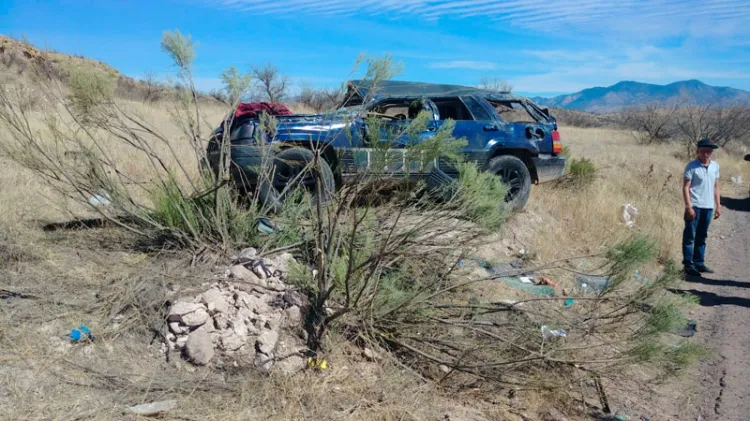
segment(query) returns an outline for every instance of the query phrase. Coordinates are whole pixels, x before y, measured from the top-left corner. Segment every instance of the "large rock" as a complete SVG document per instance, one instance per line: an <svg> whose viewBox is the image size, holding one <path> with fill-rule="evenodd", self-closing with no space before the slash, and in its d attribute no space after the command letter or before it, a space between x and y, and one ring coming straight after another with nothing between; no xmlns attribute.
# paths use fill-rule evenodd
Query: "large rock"
<svg viewBox="0 0 750 421"><path fill-rule="evenodd" d="M303 357L296 355L292 355L292 356L276 361L273 367L273 372L277 372L284 376L289 376L293 375L297 373L305 368L305 361Z"/></svg>
<svg viewBox="0 0 750 421"><path fill-rule="evenodd" d="M230 306L225 297L223 293L217 289L211 289L202 294L202 300L206 305L210 313L214 314L217 313L228 313Z"/></svg>
<svg viewBox="0 0 750 421"><path fill-rule="evenodd" d="M187 355L192 362L198 365L206 365L213 357L215 353L210 334L202 331L196 331L190 335L185 346L186 352Z"/></svg>
<svg viewBox="0 0 750 421"><path fill-rule="evenodd" d="M247 336L243 336L239 335L233 331L225 331L221 337L221 345L225 351L235 351L239 349L246 344L247 340Z"/></svg>
<svg viewBox="0 0 750 421"><path fill-rule="evenodd" d="M200 326L206 323L209 319L209 314L205 308L201 307L195 311L182 315L182 319L184 324L190 327L195 327Z"/></svg>
<svg viewBox="0 0 750 421"><path fill-rule="evenodd" d="M195 311L200 309L204 309L203 305L199 303L195 303L182 301L178 301L170 308L169 315L177 315L181 316Z"/></svg>
<svg viewBox="0 0 750 421"><path fill-rule="evenodd" d="M278 332L273 330L267 330L261 334L258 338L256 342L256 350L261 353L268 355L270 355L276 346L279 336Z"/></svg>
<svg viewBox="0 0 750 421"><path fill-rule="evenodd" d="M167 401L162 401L143 404L128 407L129 411L135 414L145 416L154 416L162 413L168 411L177 407L177 400L165 400Z"/></svg>
<svg viewBox="0 0 750 421"><path fill-rule="evenodd" d="M284 273L288 273L290 263L295 262L295 260L292 254L288 252L284 252L274 257L273 264L274 268Z"/></svg>
<svg viewBox="0 0 750 421"><path fill-rule="evenodd" d="M230 271L230 276L233 278L245 281L251 281L257 278L253 273L253 272L241 264L231 266Z"/></svg>
<svg viewBox="0 0 750 421"><path fill-rule="evenodd" d="M257 251L254 247L249 247L244 249L239 253L238 259L241 263L245 263L250 262L254 259L255 259L257 255Z"/></svg>
<svg viewBox="0 0 750 421"><path fill-rule="evenodd" d="M180 316L182 323L183 324L190 327L195 327L203 324L207 321L209 316L207 310L202 304L185 302L176 302L170 309L169 315L172 316L176 315Z"/></svg>

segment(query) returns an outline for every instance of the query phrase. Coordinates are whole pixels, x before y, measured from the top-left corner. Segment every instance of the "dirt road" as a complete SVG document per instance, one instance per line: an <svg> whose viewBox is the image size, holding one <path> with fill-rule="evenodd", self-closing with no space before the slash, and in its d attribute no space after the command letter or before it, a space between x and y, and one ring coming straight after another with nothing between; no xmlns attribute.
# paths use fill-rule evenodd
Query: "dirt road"
<svg viewBox="0 0 750 421"><path fill-rule="evenodd" d="M750 421L750 199L744 186L744 191L736 190L722 200L722 216L710 228L707 255L707 262L716 272L699 278L689 278L685 284L685 290L700 298L700 306L692 315L698 324L697 340L711 348L716 353L716 359L699 363L697 370L700 382L694 406L690 410L690 420L719 421Z"/></svg>

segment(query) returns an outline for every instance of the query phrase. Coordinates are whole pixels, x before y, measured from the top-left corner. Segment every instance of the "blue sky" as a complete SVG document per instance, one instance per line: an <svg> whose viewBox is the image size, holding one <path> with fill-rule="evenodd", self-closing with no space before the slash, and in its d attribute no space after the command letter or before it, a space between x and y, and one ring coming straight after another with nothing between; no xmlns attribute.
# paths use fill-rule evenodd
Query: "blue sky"
<svg viewBox="0 0 750 421"><path fill-rule="evenodd" d="M707 83L750 90L750 0L502 0L321 0L191 0L179 1L111 0L0 0L0 34L28 38L32 43L67 53L78 54L107 62L128 76L141 77L149 73L164 76L174 71L159 45L163 31L178 29L198 43L195 73L200 88L220 88L219 73L231 65L245 70L251 65L272 62L297 85L303 81L313 86L337 86L348 77L359 53L380 57L388 53L404 65L397 79L476 85L482 77L496 77L509 81L517 92L526 95L553 95L630 80L661 84L686 79L699 79Z"/></svg>

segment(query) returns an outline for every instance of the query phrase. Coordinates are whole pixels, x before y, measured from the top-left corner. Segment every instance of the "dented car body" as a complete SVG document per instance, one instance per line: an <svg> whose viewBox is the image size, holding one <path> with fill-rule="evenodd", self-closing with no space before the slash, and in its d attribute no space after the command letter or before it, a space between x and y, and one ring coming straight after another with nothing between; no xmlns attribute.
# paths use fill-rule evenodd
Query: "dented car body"
<svg viewBox="0 0 750 421"><path fill-rule="evenodd" d="M462 151L467 159L476 163L480 169L497 173L510 188L508 199L516 210L524 206L529 196L530 185L557 179L563 175L565 164L556 120L546 109L542 109L527 98L509 93L489 91L466 86L396 81L381 81L375 87L368 81L354 80L349 82L344 98L335 111L316 115L304 114L279 115L273 136L262 134L267 146L262 146L256 131L260 125L258 118L236 118L230 127L230 144L233 176L252 186L255 175L251 168L257 168L264 148L276 146L310 148L314 145L323 146L323 156L340 183L372 165L371 153L379 146L372 142L386 142L391 156L398 156L410 143L423 141L435 135L450 118L454 123L452 134L455 138L463 138L468 142ZM426 162L391 159L387 169L393 177L419 177L438 180L452 177L450 164L442 161ZM404 130L423 111L429 116L425 129L419 133L404 134ZM214 167L218 165L219 143L214 141L209 144L209 159ZM379 134L369 133L366 118L381 118ZM221 126L215 130L214 140L224 133Z"/></svg>

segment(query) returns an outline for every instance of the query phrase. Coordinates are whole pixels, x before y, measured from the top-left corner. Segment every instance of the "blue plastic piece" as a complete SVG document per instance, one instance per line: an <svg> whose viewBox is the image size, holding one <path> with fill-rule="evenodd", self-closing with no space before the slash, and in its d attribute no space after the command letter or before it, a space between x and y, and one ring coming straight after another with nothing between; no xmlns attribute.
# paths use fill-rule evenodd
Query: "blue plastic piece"
<svg viewBox="0 0 750 421"><path fill-rule="evenodd" d="M96 336L92 334L88 327L82 324L77 329L75 328L71 330L70 337L72 341L78 341L82 340L84 335L90 340L94 340Z"/></svg>
<svg viewBox="0 0 750 421"><path fill-rule="evenodd" d="M575 302L576 301L572 298L568 298L564 303L564 307L567 308L571 307Z"/></svg>

